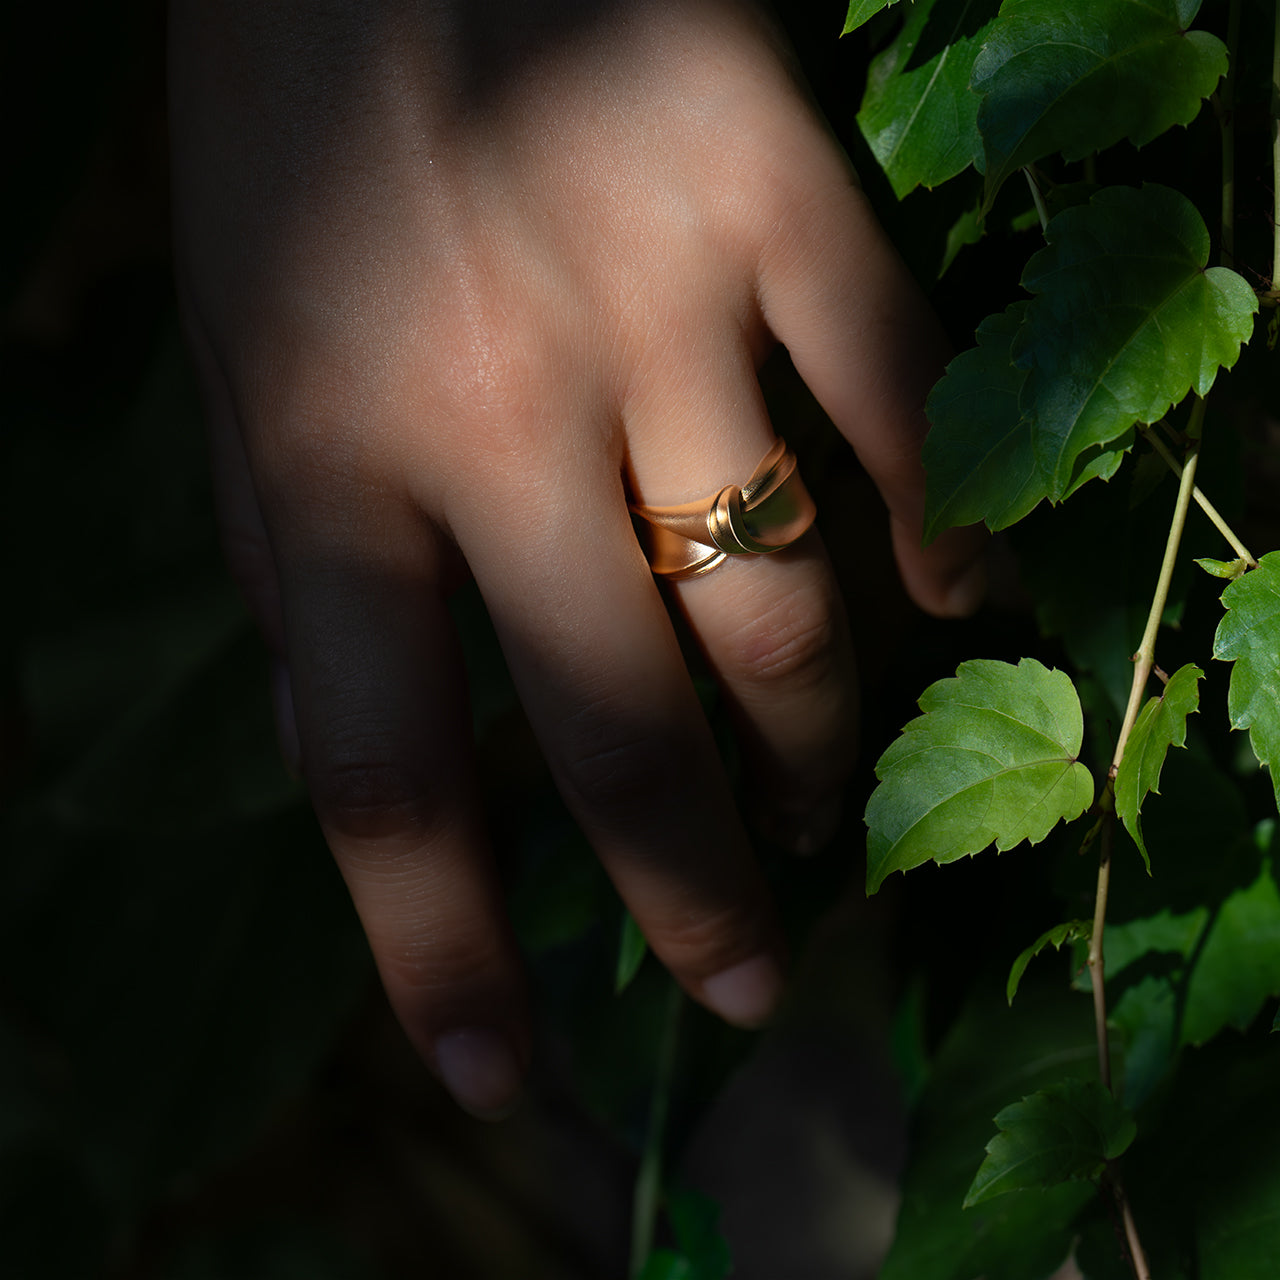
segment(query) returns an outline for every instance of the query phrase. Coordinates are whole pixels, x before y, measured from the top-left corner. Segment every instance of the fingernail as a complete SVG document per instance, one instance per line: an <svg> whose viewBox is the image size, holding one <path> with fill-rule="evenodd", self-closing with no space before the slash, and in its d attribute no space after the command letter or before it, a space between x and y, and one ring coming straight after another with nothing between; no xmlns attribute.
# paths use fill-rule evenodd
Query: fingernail
<svg viewBox="0 0 1280 1280"><path fill-rule="evenodd" d="M522 1071L508 1037L493 1029L478 1027L455 1030L440 1036L434 1044L435 1066L443 1084L461 1108L477 1118L485 1120L500 1120L512 1114L518 1106L522 1084Z"/></svg>
<svg viewBox="0 0 1280 1280"><path fill-rule="evenodd" d="M783 979L777 962L769 954L761 954L737 964L705 980L701 987L703 1002L723 1019L733 1025L753 1030L764 1025L774 1012L783 991Z"/></svg>
<svg viewBox="0 0 1280 1280"><path fill-rule="evenodd" d="M978 560L965 571L952 585L947 594L946 607L949 615L955 617L965 617L976 611L985 596L987 584L987 574L985 560Z"/></svg>

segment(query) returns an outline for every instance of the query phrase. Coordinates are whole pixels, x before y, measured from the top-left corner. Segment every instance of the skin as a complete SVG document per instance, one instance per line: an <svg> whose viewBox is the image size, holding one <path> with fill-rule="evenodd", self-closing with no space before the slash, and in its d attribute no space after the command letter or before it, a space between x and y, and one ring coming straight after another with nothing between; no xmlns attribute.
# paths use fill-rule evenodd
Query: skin
<svg viewBox="0 0 1280 1280"><path fill-rule="evenodd" d="M922 402L943 358L935 325L791 71L777 35L752 7L712 0L561 4L472 0L174 0L170 33L176 242L185 319L204 388L228 557L279 663L279 716L365 927L389 997L410 1039L461 1104L478 1115L500 1115L515 1099L531 1047L524 987L479 809L463 673L445 599L466 574L475 575L555 780L657 954L693 997L742 1026L764 1022L782 991L782 953L771 908L678 648L666 606L636 544L626 502L685 503L748 477L774 440L755 376L760 360L779 341L877 483L889 510L901 575L914 600L936 614L967 612L979 593L973 537L961 533L920 549ZM739 560L672 590L734 709L761 794L800 848L821 839L855 752L856 679L840 597L816 532L782 553Z"/></svg>

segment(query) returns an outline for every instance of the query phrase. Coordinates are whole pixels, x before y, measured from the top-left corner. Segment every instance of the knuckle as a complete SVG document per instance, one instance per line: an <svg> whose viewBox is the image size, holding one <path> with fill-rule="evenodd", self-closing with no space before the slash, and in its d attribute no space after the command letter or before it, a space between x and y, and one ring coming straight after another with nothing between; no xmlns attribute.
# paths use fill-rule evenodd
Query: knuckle
<svg viewBox="0 0 1280 1280"><path fill-rule="evenodd" d="M832 608L812 609L812 602L807 600L774 610L763 618L752 617L728 637L726 658L729 680L738 685L762 689L807 688L824 684L838 670L842 648L842 629Z"/></svg>
<svg viewBox="0 0 1280 1280"><path fill-rule="evenodd" d="M641 728L622 729L595 716L591 725L579 724L563 759L567 802L576 810L613 823L633 823L651 814L656 799L671 796L673 780L687 775L686 766L691 754L687 746L675 736Z"/></svg>
<svg viewBox="0 0 1280 1280"><path fill-rule="evenodd" d="M439 818L440 798L425 771L413 768L406 758L367 744L330 747L319 760L306 760L306 770L313 801L323 821L340 837L355 841L380 840L406 835L419 837Z"/></svg>
<svg viewBox="0 0 1280 1280"><path fill-rule="evenodd" d="M677 973L702 978L720 972L745 956L756 954L764 944L759 912L753 904L742 902L710 909L702 907L650 924L650 937L655 950L667 966Z"/></svg>

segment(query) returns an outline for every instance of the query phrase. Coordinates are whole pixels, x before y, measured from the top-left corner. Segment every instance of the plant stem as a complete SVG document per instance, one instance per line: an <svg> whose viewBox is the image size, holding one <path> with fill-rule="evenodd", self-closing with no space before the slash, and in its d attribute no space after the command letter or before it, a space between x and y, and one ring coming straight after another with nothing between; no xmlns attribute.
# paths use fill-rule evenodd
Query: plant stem
<svg viewBox="0 0 1280 1280"><path fill-rule="evenodd" d="M1280 0L1277 0L1273 52L1271 108L1271 128L1273 159L1273 257L1272 290L1280 288Z"/></svg>
<svg viewBox="0 0 1280 1280"><path fill-rule="evenodd" d="M1241 0L1231 0L1229 9L1227 43L1228 53L1228 68L1218 95L1218 101L1222 148L1221 162L1222 191L1221 263L1228 267L1234 267L1235 159L1235 77L1234 73L1239 37Z"/></svg>
<svg viewBox="0 0 1280 1280"><path fill-rule="evenodd" d="M1109 777L1103 797L1104 814L1100 839L1100 851L1093 926L1089 945L1088 960L1094 1008L1096 1036L1100 1081L1109 1092L1114 1092L1112 1084L1105 989L1105 967L1103 941L1110 878L1112 822L1114 816L1113 781Z"/></svg>
<svg viewBox="0 0 1280 1280"><path fill-rule="evenodd" d="M1179 490L1161 569L1143 637L1134 659L1135 667L1128 704L1111 767L1112 778L1123 755L1124 749L1142 703L1143 696L1154 661L1155 640L1167 599L1168 591L1192 494L1199 455L1198 439L1205 412L1205 401L1198 396L1193 406L1187 433L1194 439L1181 472Z"/></svg>
<svg viewBox="0 0 1280 1280"><path fill-rule="evenodd" d="M1191 497L1224 537L1238 557L1246 561L1249 567L1256 567L1257 561L1210 501L1199 488L1194 487ZM1151 426L1141 425L1139 429L1144 437L1176 476L1181 476L1183 468Z"/></svg>
<svg viewBox="0 0 1280 1280"><path fill-rule="evenodd" d="M671 1095L684 996L678 985L671 980L656 1062L648 1128L633 1193L630 1263L629 1274L634 1278L642 1271L653 1248L661 1193L664 1136Z"/></svg>
<svg viewBox="0 0 1280 1280"><path fill-rule="evenodd" d="M1105 984L1104 938L1111 866L1115 778L1144 697L1154 664L1156 636L1167 602L1169 588L1191 500L1199 454L1199 439L1205 411L1204 398L1196 397L1187 431L1192 440L1180 476L1179 488L1161 567L1142 639L1134 659L1134 672L1128 704L1101 800L1102 824L1093 927L1087 955L1094 1006L1099 1069L1102 1085L1114 1094L1111 1072ZM1127 1201L1117 1166L1112 1166L1109 1180L1121 1214L1137 1280L1150 1280L1150 1273L1133 1216Z"/></svg>

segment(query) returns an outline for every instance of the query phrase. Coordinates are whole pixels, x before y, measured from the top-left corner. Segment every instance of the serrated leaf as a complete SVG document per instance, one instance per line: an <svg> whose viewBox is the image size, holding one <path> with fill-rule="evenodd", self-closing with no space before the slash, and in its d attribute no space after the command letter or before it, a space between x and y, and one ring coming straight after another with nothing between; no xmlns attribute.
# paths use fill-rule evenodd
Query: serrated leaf
<svg viewBox="0 0 1280 1280"><path fill-rule="evenodd" d="M863 135L900 200L918 185L932 189L980 160L983 145L977 127L978 95L968 87L973 64L997 7L993 0L915 0L899 35L870 63L866 88L857 120ZM927 23L932 34L940 29L940 48L930 56L919 48Z"/></svg>
<svg viewBox="0 0 1280 1280"><path fill-rule="evenodd" d="M882 10L898 2L898 0L850 0L844 25L841 34L846 35L857 29Z"/></svg>
<svg viewBox="0 0 1280 1280"><path fill-rule="evenodd" d="M1255 757L1269 768L1277 800L1280 805L1280 552L1272 552L1223 591L1222 602L1227 611L1215 634L1214 658L1233 662L1228 694L1228 711L1233 729L1247 729Z"/></svg>
<svg viewBox="0 0 1280 1280"><path fill-rule="evenodd" d="M635 976L647 952L647 941L629 911L624 913L615 971L614 993L619 995L628 987Z"/></svg>
<svg viewBox="0 0 1280 1280"><path fill-rule="evenodd" d="M1198 709L1199 694L1198 683L1205 673L1194 664L1187 664L1172 676L1159 696L1150 699L1140 711L1131 732L1115 778L1115 797L1117 811L1138 848L1150 874L1150 859L1142 835L1140 816L1143 800L1149 792L1159 792L1160 775L1169 747L1185 747L1187 717Z"/></svg>
<svg viewBox="0 0 1280 1280"><path fill-rule="evenodd" d="M1249 567L1249 562L1241 558L1230 561L1224 561L1206 557L1195 559L1195 563L1211 576L1235 582Z"/></svg>
<svg viewBox="0 0 1280 1280"><path fill-rule="evenodd" d="M1185 30L1198 5L1171 0L1093 0L1068 6L1056 0L1006 0L973 69L972 87L984 95L977 120L983 137L987 208L1004 181L1019 168L1057 152L1075 161L1125 139L1140 147L1175 125L1189 124L1228 67L1224 43L1208 33Z"/></svg>
<svg viewBox="0 0 1280 1280"><path fill-rule="evenodd" d="M1136 1125L1126 1109L1098 1082L1075 1079L1052 1085L1003 1109L994 1119L999 1131L987 1146L987 1158L983 1161L964 1201L966 1208L1010 1191L1026 1189L1046 1189L1068 1181L1093 1178L1101 1172L1106 1161L1120 1156L1136 1136Z"/></svg>
<svg viewBox="0 0 1280 1280"><path fill-rule="evenodd" d="M911 721L880 759L875 770L880 781L868 804L868 893L874 893L887 875L932 861L942 864L978 853L993 843L1001 852L1025 841L1038 844L1058 821L1076 818L1093 800L1093 782L1088 770L1077 760L1083 736L1082 712L1072 683L1065 674L1026 657L1016 666L988 659L962 663L955 677L936 682L919 699L923 715Z"/></svg>
<svg viewBox="0 0 1280 1280"><path fill-rule="evenodd" d="M1067 943L1089 938L1092 932L1092 922L1088 920L1075 920L1059 924L1046 931L1016 958L1011 968L1006 987L1007 1003L1012 1004L1022 977L1032 959L1047 946L1052 946L1055 950Z"/></svg>
<svg viewBox="0 0 1280 1280"><path fill-rule="evenodd" d="M1268 999L1280 995L1280 894L1268 859L1254 883L1230 895L1215 912L1189 978L1181 1035L1183 1044L1201 1045L1228 1025L1242 1031L1250 1025Z"/></svg>
<svg viewBox="0 0 1280 1280"><path fill-rule="evenodd" d="M1051 498L1056 501L1072 487L1083 451L1115 440L1137 422L1154 423L1192 390L1203 397L1212 385L1220 367L1231 367L1250 333L1257 300L1250 286L1236 273L1222 267L1206 268L1211 243L1202 218L1187 198L1168 188L1151 186L1102 188L1086 205L1069 208L1051 220L1046 231L1047 247L1030 259L1021 283L1035 296L1012 343L1014 363L1029 371L1019 397L1023 415L1033 421L1032 444Z"/></svg>

